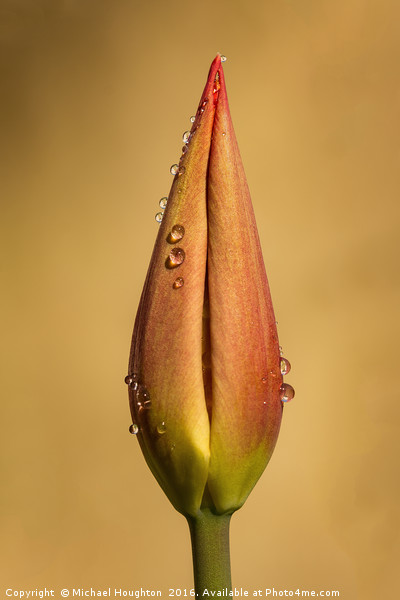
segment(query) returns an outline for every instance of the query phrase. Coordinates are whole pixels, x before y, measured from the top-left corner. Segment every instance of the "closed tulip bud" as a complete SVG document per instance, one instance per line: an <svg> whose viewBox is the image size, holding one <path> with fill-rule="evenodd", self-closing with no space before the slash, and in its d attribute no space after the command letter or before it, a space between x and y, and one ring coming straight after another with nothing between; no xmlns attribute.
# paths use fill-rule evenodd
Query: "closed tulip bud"
<svg viewBox="0 0 400 600"><path fill-rule="evenodd" d="M221 58L219 54L213 62L190 133L184 135L185 144L179 163L172 168L174 178L157 237L140 302L135 324L127 379L133 423L131 430L136 434L149 467L175 508L188 517L198 518L204 510L217 515L229 515L243 504L269 461L278 436L282 414L282 386L281 361L275 318L250 196L230 115Z"/></svg>

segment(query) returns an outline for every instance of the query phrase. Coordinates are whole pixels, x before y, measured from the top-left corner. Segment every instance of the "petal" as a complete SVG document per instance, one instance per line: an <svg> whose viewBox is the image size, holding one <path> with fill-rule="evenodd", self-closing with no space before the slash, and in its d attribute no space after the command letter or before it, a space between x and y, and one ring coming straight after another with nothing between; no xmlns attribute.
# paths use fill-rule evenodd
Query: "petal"
<svg viewBox="0 0 400 600"><path fill-rule="evenodd" d="M213 87L216 72L220 63L219 56L212 66L199 106L188 147L179 164L182 174L175 176L152 256L135 324L129 367L129 372L137 374L139 399L134 385L130 386L130 401L133 421L139 426L138 438L146 459L155 476L177 510L194 515L199 509L208 474L210 429L204 393L202 369L202 329L207 253L207 234L206 181L212 130L215 109ZM139 396L145 387L150 397L151 409L144 408ZM184 236L177 241L173 234L174 226L184 227ZM179 278L181 285L173 284ZM183 258L181 264L174 266Z"/></svg>
<svg viewBox="0 0 400 600"><path fill-rule="evenodd" d="M269 461L278 436L282 413L279 391L282 382L279 347L275 318L250 196L230 115L223 72L220 67L218 101L214 121L207 182L208 234L208 286L209 292L212 389L211 453L208 486L218 512L228 511L242 505Z"/></svg>

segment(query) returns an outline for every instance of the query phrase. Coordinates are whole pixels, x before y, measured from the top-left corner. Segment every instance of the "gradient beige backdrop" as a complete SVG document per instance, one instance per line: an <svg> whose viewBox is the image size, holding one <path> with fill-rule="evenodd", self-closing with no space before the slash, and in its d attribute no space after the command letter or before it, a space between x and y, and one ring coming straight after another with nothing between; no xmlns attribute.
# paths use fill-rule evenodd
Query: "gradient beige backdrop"
<svg viewBox="0 0 400 600"><path fill-rule="evenodd" d="M1 169L3 302L2 404L1 595L5 588L74 587L171 588L192 586L191 559L186 521L172 509L148 470L135 439L127 433L130 420L124 379L134 317L157 228L154 218L159 198L170 191L169 166L179 158L182 132L189 128L210 63L218 50L228 56L225 70L232 114L252 194L284 352L293 364L288 381L296 388L296 399L286 407L280 438L271 463L243 509L232 520L233 584L247 588L339 590L341 600L393 598L399 554L399 352L399 245L400 79L399 2L387 0L300 0L169 2L139 2L124 0L1 0Z"/></svg>

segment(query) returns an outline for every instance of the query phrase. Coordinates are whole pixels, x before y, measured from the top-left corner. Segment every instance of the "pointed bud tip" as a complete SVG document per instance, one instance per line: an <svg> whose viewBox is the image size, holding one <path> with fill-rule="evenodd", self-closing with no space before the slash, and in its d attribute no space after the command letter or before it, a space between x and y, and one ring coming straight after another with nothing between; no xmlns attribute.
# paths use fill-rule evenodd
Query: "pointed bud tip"
<svg viewBox="0 0 400 600"><path fill-rule="evenodd" d="M211 65L210 72L211 70L211 69L215 68L215 70L219 70L217 69L220 68L221 64L221 54L218 52L216 56Z"/></svg>
<svg viewBox="0 0 400 600"><path fill-rule="evenodd" d="M218 53L214 60L212 62L209 71L207 79L207 84L213 83L215 79L217 71L221 68L221 55Z"/></svg>

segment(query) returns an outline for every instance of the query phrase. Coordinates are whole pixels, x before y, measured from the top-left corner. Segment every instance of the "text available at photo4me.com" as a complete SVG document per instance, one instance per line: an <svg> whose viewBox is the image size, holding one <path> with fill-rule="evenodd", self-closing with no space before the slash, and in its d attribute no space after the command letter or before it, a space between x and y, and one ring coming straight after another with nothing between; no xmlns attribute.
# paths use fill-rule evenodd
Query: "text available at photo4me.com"
<svg viewBox="0 0 400 600"><path fill-rule="evenodd" d="M119 600L123 598L166 598L194 598L198 597L205 598L235 598L239 600L243 598L275 598L282 597L305 598L313 597L330 598L340 598L339 590L287 589L269 587L258 589L233 588L232 590L224 589L218 591L205 589L200 593L196 593L194 589L180 588L170 588L166 591L148 588L128 589L111 587L99 589L95 588L67 588L51 589L46 587L27 590L8 587L4 591L4 599L17 600L31 600L51 598L87 598L104 597Z"/></svg>

